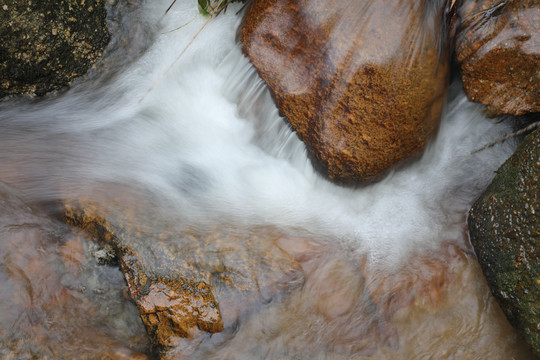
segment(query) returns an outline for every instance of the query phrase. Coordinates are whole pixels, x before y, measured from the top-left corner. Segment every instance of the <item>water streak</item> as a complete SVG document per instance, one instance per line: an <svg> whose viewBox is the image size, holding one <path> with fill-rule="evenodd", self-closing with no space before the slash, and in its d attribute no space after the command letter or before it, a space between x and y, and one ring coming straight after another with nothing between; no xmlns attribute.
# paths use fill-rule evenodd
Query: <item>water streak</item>
<svg viewBox="0 0 540 360"><path fill-rule="evenodd" d="M169 4L166 0L143 3L142 18L135 26L138 34L130 40L150 38L155 40L123 47L117 37L108 52L109 68L76 83L70 91L38 100L1 101L0 106L0 180L18 190L26 202L36 204L91 195L93 189L112 183L139 187L155 194L155 202L139 204L165 217L183 219L194 224L228 223L253 226L271 225L317 239L302 251L307 284L302 292L259 313L239 328L218 350L204 349L196 356L212 358L298 358L302 347L316 344L309 353L312 359L345 358L373 353L369 341L388 344L378 356L391 356L398 346L419 358L429 358L444 351L425 345L420 355L416 347L396 338L394 332L407 332L407 321L382 318L372 310L389 295L366 298L365 289L387 288L398 293L399 284L385 285L384 280L404 273L404 281L430 282L435 277L429 265L410 265L414 259L439 259L441 263L449 262L455 291L460 281L465 281L465 300L457 300L434 315L436 307L428 307L432 317L421 313L422 306L404 314L423 326L441 317L440 327L464 326L472 310L464 309L457 322L449 313L483 298L474 316L481 318L495 305L487 293L479 272L463 241L466 211L494 175L494 171L513 152L514 144L510 141L470 156L470 152L510 131L510 124L485 117L482 106L468 102L459 85L454 83L438 134L420 159L398 168L377 184L354 189L336 186L316 174L307 157L305 147L279 115L269 93L234 40L241 15L234 14L240 8L237 4L208 24L172 68L168 69L204 23L192 1L177 2L157 26L157 22ZM505 330L496 330L494 336L483 327L493 323L471 325L455 343L470 346L470 339L502 339ZM340 294L334 302L322 303L316 299L330 295L334 289ZM500 345L509 352L517 340L511 336ZM498 312L494 327L507 329ZM451 256L443 255L448 247L461 249ZM6 285L5 269L0 272L0 285ZM436 341L428 335L424 341ZM167 33L185 23L181 29Z"/></svg>

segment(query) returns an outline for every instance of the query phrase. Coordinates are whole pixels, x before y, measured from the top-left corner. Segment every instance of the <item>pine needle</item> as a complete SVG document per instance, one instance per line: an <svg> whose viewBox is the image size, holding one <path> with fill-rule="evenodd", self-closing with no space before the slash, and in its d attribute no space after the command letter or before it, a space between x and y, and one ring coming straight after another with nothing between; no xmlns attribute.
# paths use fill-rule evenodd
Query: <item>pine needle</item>
<svg viewBox="0 0 540 360"><path fill-rule="evenodd" d="M215 0L209 7L210 11L207 13L209 14L208 18L189 42L171 64L167 68L149 88L146 92L141 98L138 102L140 104L147 96L159 83L165 76L174 66L188 49L203 30L208 24L212 18L218 15L222 12L226 10L228 4L232 2L232 0ZM177 0L174 0L167 10L163 16L165 16L170 9L174 4ZM178 28L188 25L186 23ZM175 30L171 30L170 32ZM204 9L206 11L208 10Z"/></svg>
<svg viewBox="0 0 540 360"><path fill-rule="evenodd" d="M194 21L197 17L196 15L194 18L193 18L188 22L174 29L167 31L166 31L161 34L167 34L178 30L188 25Z"/></svg>
<svg viewBox="0 0 540 360"><path fill-rule="evenodd" d="M167 9L165 12L165 14L169 12L169 11L175 3L177 1L175 0L171 3L171 4Z"/></svg>
<svg viewBox="0 0 540 360"><path fill-rule="evenodd" d="M159 21L160 23L166 15L170 10L172 7L176 2L176 0L173 0L173 1L161 17Z"/></svg>
<svg viewBox="0 0 540 360"><path fill-rule="evenodd" d="M484 146L469 153L469 155L472 155L492 147L505 141L516 136L518 136L535 129L540 127L540 121L538 121L531 124L526 127L514 132L510 133L499 139Z"/></svg>
<svg viewBox="0 0 540 360"><path fill-rule="evenodd" d="M159 83L165 76L174 66L188 49L195 40L210 21L212 17L209 17L194 36L175 59L151 86L139 101L139 105L146 97Z"/></svg>

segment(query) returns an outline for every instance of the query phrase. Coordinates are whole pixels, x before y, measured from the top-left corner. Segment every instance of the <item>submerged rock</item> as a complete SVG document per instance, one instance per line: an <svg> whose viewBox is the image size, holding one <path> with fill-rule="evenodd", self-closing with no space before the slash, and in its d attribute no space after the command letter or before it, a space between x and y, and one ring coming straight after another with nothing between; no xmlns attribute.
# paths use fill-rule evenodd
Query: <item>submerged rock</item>
<svg viewBox="0 0 540 360"><path fill-rule="evenodd" d="M461 22L456 37L456 55L461 66L464 88L470 100L485 104L493 115L507 114L522 115L531 112L540 112L540 0L465 0L459 11Z"/></svg>
<svg viewBox="0 0 540 360"><path fill-rule="evenodd" d="M57 90L70 84L71 80L86 73L93 64L100 58L105 47L111 38L105 20L107 15L103 0L88 0L84 1L62 0L58 1L44 0L23 1L17 0L5 0L0 9L0 36L3 40L0 44L0 98L7 95L27 93L41 95L53 90Z"/></svg>
<svg viewBox="0 0 540 360"><path fill-rule="evenodd" d="M235 322L261 304L269 301L287 286L302 278L299 265L293 258L277 246L277 241L284 235L275 230L264 228L242 229L218 226L206 229L177 226L152 218L147 214L136 215L130 211L111 211L90 202L67 202L63 219L69 224L82 228L100 240L113 245L132 298L136 304L152 341L164 355L174 358L183 358L189 355L212 334L226 330L231 331Z"/></svg>
<svg viewBox="0 0 540 360"><path fill-rule="evenodd" d="M105 273L109 268L100 267L86 261L80 237L67 227L48 217L45 212L30 207L18 197L14 190L6 186L0 180L0 302L0 359L101 359L122 360L126 359L143 360L148 358L143 352L148 349L148 343L136 309L122 294L122 278L118 271Z"/></svg>
<svg viewBox="0 0 540 360"><path fill-rule="evenodd" d="M446 91L448 67L448 55L445 49L444 1L394 0L390 1L272 0L268 1L253 1L247 10L241 32L244 51L269 87L280 110L306 145L315 166L335 182L349 184L373 180L400 161L418 155L437 128Z"/></svg>
<svg viewBox="0 0 540 360"><path fill-rule="evenodd" d="M525 138L512 157L502 165L492 183L471 209L468 220L471 239L479 261L492 291L509 320L519 331L534 351L540 358L540 203L540 131L536 130Z"/></svg>
<svg viewBox="0 0 540 360"><path fill-rule="evenodd" d="M334 360L359 359L381 360L396 359L510 359L533 360L526 346L513 329L490 294L476 259L469 251L453 244L446 244L433 251L416 254L411 261L397 266L392 270L383 268L352 252L333 243L317 244L309 240L292 239L280 244L297 258L305 273L305 282L299 291L293 291L273 306L263 309L240 324L234 337L217 347L209 349L196 359L228 360L233 359L330 359Z"/></svg>

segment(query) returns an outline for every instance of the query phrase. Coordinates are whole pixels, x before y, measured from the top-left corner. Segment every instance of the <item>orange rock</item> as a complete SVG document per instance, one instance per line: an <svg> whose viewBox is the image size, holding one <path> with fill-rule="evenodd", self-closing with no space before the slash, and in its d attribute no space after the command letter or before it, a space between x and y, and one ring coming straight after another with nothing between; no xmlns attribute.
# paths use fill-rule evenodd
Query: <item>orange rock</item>
<svg viewBox="0 0 540 360"><path fill-rule="evenodd" d="M198 283L181 278L173 280L166 278L146 278L146 283L140 284L141 275L145 273L134 264L136 269L128 269L123 260L121 264L132 296L136 303L144 323L154 343L163 346L172 346L176 337L190 338L198 334L198 330L214 333L222 331L224 327L217 302L208 284L202 282Z"/></svg>
<svg viewBox="0 0 540 360"><path fill-rule="evenodd" d="M466 0L458 11L461 21L456 38L456 56L461 65L464 88L470 100L485 104L493 115L507 114L520 115L532 112L540 112L540 0Z"/></svg>
<svg viewBox="0 0 540 360"><path fill-rule="evenodd" d="M68 224L77 226L87 231L102 242L111 244L118 249L117 254L124 277L127 283L130 295L138 307L142 320L153 343L162 347L168 347L173 346L176 337L199 337L197 329L210 332L217 332L222 331L224 327L218 305L208 284L204 283L205 278L201 278L198 282L192 280L188 277L175 276L175 271L182 267L175 267L174 255L164 246L163 256L157 259L153 258L154 254L150 245L145 249L143 236L138 229L131 229L129 233L99 216L99 210L89 204L84 209L74 208L68 204L64 213L65 220ZM173 278L163 275L153 270L152 262L156 262L156 267L170 267ZM153 257L148 260L144 257Z"/></svg>
<svg viewBox="0 0 540 360"><path fill-rule="evenodd" d="M333 0L272 0L268 1L253 1L247 10L241 33L244 51L269 87L280 110L306 145L315 166L335 182L347 184L373 180L400 161L418 155L438 126L447 83L448 55L444 49L443 2L429 8L424 1L409 0L341 1Z"/></svg>

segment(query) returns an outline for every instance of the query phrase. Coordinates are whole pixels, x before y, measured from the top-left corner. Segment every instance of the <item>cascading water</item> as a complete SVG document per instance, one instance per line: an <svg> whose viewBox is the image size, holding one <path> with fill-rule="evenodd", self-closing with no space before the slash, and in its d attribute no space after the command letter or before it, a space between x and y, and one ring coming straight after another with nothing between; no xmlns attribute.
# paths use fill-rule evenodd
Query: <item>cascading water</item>
<svg viewBox="0 0 540 360"><path fill-rule="evenodd" d="M465 216L474 199L486 187L500 164L512 153L514 144L507 142L471 156L470 152L512 130L508 123L486 118L480 106L468 102L458 84L453 84L438 135L421 158L397 170L378 183L356 189L340 187L323 179L312 168L303 145L279 115L268 91L234 40L240 20L239 6L230 6L227 12L212 20L187 48L205 21L191 0L179 2L163 17L169 1L155 1L142 4L141 17L125 18L100 68L64 93L39 100L6 100L0 103L0 180L29 204L39 206L66 198L89 197L95 189L111 185L135 186L156 195L152 202L141 199L137 206L164 217L198 225L226 223L242 226L274 226L307 239L281 245L293 255L309 254L301 261L306 281L302 288L277 300L237 324L236 328L192 355L197 359L306 359L415 358L526 359L528 355L491 298L471 253L465 234ZM122 345L146 352L145 340L135 347L126 333L133 334L137 315L132 306L115 311L103 310L91 318L95 327L111 328L109 316L118 316L112 333ZM72 233L59 230L53 219L29 214L28 222L55 236L55 241L33 245L43 250L32 255L56 263ZM14 251L4 242L0 270L1 288L12 287ZM0 334L16 340L15 318L0 320ZM69 319L46 312L34 323L70 323ZM86 295L66 273L57 284ZM1 310L9 312L15 290L0 295ZM27 208L15 199L9 213L27 215ZM32 293L47 292L29 279L27 287L14 288ZM6 235L12 216L0 217ZM87 279L84 286L100 288L100 280ZM121 293L98 301L120 301ZM130 40L127 47L120 45L122 35Z"/></svg>

